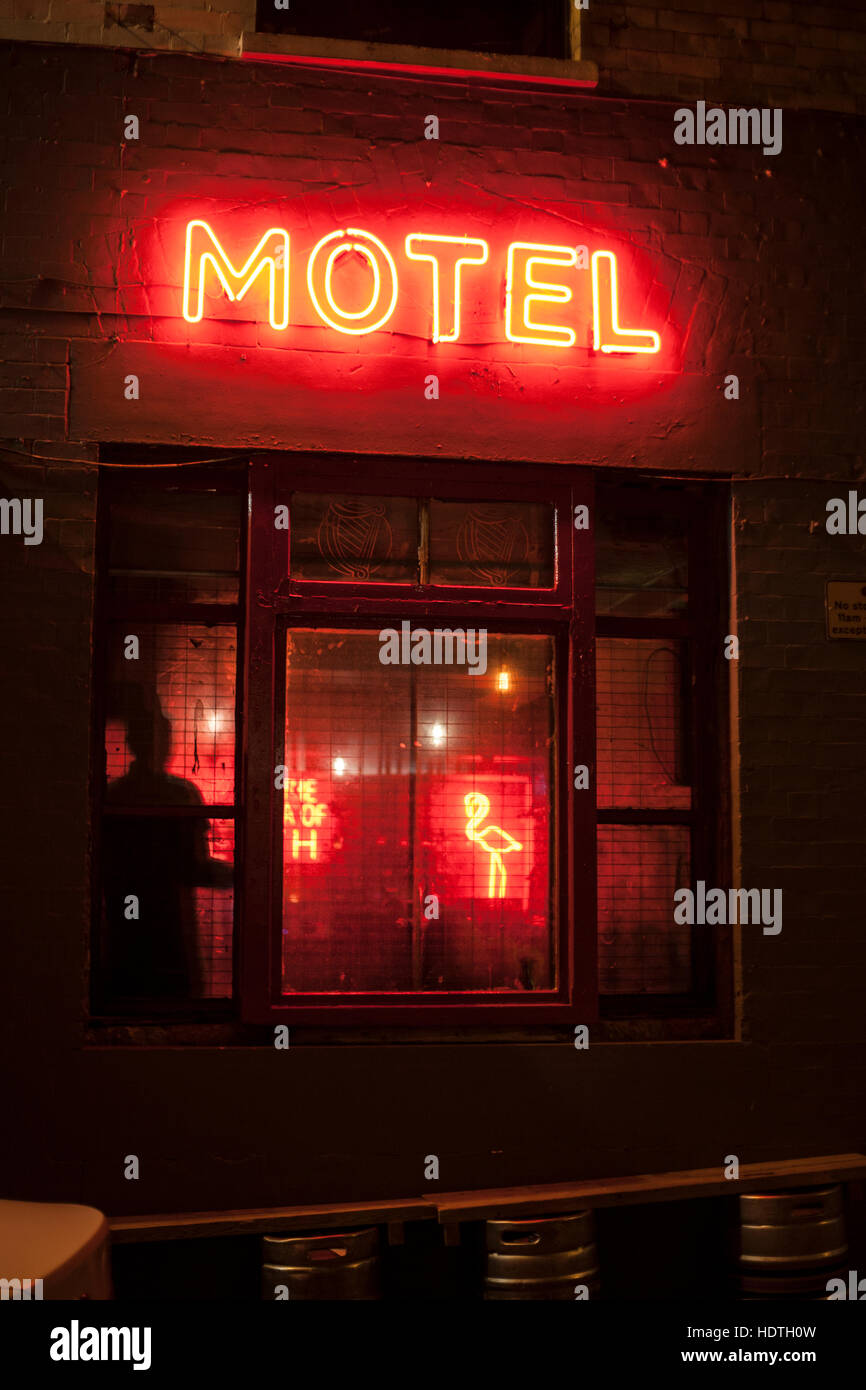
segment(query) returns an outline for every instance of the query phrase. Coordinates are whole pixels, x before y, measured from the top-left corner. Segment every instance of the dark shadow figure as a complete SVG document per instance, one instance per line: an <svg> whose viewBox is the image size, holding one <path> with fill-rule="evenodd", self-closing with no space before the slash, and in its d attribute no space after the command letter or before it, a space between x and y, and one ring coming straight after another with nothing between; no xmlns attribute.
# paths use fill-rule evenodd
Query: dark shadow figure
<svg viewBox="0 0 866 1390"><path fill-rule="evenodd" d="M203 973L198 947L195 887L232 887L233 866L209 856L206 817L159 815L166 808L202 806L202 798L194 784L165 772L171 745L171 727L156 696L149 702L137 687L124 692L127 744L134 758L126 774L107 785L102 847L105 923L105 962L109 994L115 998L165 999L200 998L203 994ZM119 808L154 808L151 815L117 815ZM131 896L138 899L138 916L129 917Z"/></svg>

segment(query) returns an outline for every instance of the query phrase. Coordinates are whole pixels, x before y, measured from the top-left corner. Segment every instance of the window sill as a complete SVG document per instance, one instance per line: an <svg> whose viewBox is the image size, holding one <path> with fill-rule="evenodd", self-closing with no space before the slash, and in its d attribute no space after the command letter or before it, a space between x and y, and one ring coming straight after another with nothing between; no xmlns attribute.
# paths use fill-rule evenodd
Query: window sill
<svg viewBox="0 0 866 1390"><path fill-rule="evenodd" d="M290 1047L354 1046L545 1045L573 1046L574 1027L502 1025L496 1028L444 1026L440 1028L391 1026L351 1029L335 1025L331 1028L303 1026L290 1027ZM89 1048L273 1048L273 1028L243 1025L238 1022L93 1022L86 1028L85 1045ZM604 1044L735 1042L716 1018L700 1017L678 1019L606 1020L590 1026L590 1048Z"/></svg>
<svg viewBox="0 0 866 1390"><path fill-rule="evenodd" d="M594 89L598 81L597 64L588 61L516 55L488 54L474 51L430 49L404 45L376 44L302 36L243 32L241 57L248 60L294 63L373 70L393 70L395 75L405 71L436 74L444 78L469 76Z"/></svg>

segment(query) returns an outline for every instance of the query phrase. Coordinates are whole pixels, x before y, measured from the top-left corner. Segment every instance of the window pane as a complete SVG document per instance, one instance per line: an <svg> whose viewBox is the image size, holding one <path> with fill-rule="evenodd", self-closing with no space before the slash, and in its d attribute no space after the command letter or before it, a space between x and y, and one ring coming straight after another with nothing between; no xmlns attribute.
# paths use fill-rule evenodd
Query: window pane
<svg viewBox="0 0 866 1390"><path fill-rule="evenodd" d="M596 646L597 714L597 784L599 808L662 809L690 809L691 791L688 780L683 712L688 677L687 644L676 640L599 638Z"/></svg>
<svg viewBox="0 0 866 1390"><path fill-rule="evenodd" d="M320 495L295 493L291 503L291 571L294 578L362 582L416 582L418 578L418 526L417 501L413 498L375 497L356 495Z"/></svg>
<svg viewBox="0 0 866 1390"><path fill-rule="evenodd" d="M518 991L554 986L553 821L553 645L550 637L486 634L486 646L469 642L469 655L486 654L486 669L464 666L382 664L380 632L295 630L288 634L286 740L287 787L284 798L283 979L285 992Z"/></svg>
<svg viewBox="0 0 866 1390"><path fill-rule="evenodd" d="M210 602L230 601L238 597L240 514L238 496L211 492L183 492L170 490L117 497L111 503L109 530L109 562L114 596L144 599Z"/></svg>
<svg viewBox="0 0 866 1390"><path fill-rule="evenodd" d="M641 617L683 616L688 606L687 536L685 520L679 516L632 515L627 511L618 512L612 504L601 502L596 521L596 610L599 615Z"/></svg>
<svg viewBox="0 0 866 1390"><path fill-rule="evenodd" d="M600 826L598 830L598 890L599 988L603 994L651 994L687 992L691 985L691 927L674 922L674 892L690 885L689 831L686 827Z"/></svg>
<svg viewBox="0 0 866 1390"><path fill-rule="evenodd" d="M106 715L106 800L108 804L169 806L234 803L236 634L232 625L160 624L115 621L109 629L109 663L110 679ZM124 652L133 650L129 638L138 639L138 659L127 659Z"/></svg>
<svg viewBox="0 0 866 1390"><path fill-rule="evenodd" d="M430 583L444 585L540 588L551 588L554 584L554 508L548 504L453 502L431 500L430 505Z"/></svg>
<svg viewBox="0 0 866 1390"><path fill-rule="evenodd" d="M378 0L375 6L359 6L352 0L327 5L295 4L276 9L274 0L257 0L256 31L359 41L368 44L393 44L454 50L475 50L496 54L522 54L566 58L570 56L566 12L562 0L537 0L530 6L492 6L479 0L440 0L434 10L406 4L404 0Z"/></svg>
<svg viewBox="0 0 866 1390"><path fill-rule="evenodd" d="M231 996L232 957L234 827L232 821L166 813L162 815L105 815L102 834L103 925L102 975L105 991L112 999L181 1000Z"/></svg>

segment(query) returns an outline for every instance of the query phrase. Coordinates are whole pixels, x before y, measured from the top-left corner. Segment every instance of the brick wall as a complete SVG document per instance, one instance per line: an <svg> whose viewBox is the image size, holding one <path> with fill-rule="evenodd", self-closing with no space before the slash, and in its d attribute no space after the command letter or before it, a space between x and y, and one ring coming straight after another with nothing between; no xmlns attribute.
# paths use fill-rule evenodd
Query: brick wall
<svg viewBox="0 0 866 1390"><path fill-rule="evenodd" d="M255 27L255 0L232 0L228 3L212 3L208 0L160 0L154 4L123 0L8 0L0 19L0 38L28 42L50 43L101 44L112 47L239 55L242 33Z"/></svg>
<svg viewBox="0 0 866 1390"><path fill-rule="evenodd" d="M824 587L827 580L866 581L862 537L827 535L827 500L847 494L841 487L781 480L735 486L735 526L738 628L741 643L739 752L742 801L742 883L748 885L768 876L783 890L786 910L783 951L772 951L772 938L753 942L744 953L743 982L747 1039L756 1064L778 1078L761 1102L771 1111L791 1106L782 1125L795 1129L794 1084L801 1084L806 1095L819 1072L828 1080L832 1091L821 1101L803 1101L803 1112L812 1105L815 1129L856 1111L865 1080L852 1044L863 1045L864 1027L856 995L861 974L866 826L862 812L866 721L863 644L825 639Z"/></svg>
<svg viewBox="0 0 866 1390"><path fill-rule="evenodd" d="M636 5L610 0L593 0L587 11L569 13L578 23L581 58L597 64L600 93L690 99L863 113L866 107L866 14L859 0L839 0L827 5L796 4L794 0L664 0ZM255 32L256 0L157 0L152 4L105 0L9 0L0 19L0 39L49 43L103 44L114 47L198 52L239 56L243 35ZM293 40L267 40L264 47L291 50ZM337 45L325 39L321 51L337 50ZM435 23L428 49L436 50Z"/></svg>
<svg viewBox="0 0 866 1390"><path fill-rule="evenodd" d="M531 203L565 217L561 236L571 237L575 219L639 247L682 339L681 363L634 411L586 412L581 442L602 464L631 460L637 432L644 466L669 467L669 431L680 431L679 467L713 470L720 431L738 451L744 470L817 472L852 467L860 448L852 405L863 353L848 311L855 266L850 240L850 170L863 164L863 132L857 120L827 113L788 113L782 154L766 158L755 147L678 147L673 140L675 103L630 103L552 91L454 86L181 56L142 58L94 48L9 45L3 56L8 128L0 331L8 339L0 392L4 436L48 440L74 437L76 419L105 405L104 438L162 438L192 401L189 381L167 370L159 348L189 341L176 302L139 252L172 201L193 195L260 201L266 192L292 200L291 217L302 218L313 202L346 210L470 193L499 217L514 217L531 182ZM390 393L351 437L351 448L491 453L491 432L510 409L507 366L462 356L433 418L418 387L422 364L386 350L378 364L388 373ZM256 323L207 318L196 341L213 352L211 383L224 371L237 381L237 351L256 346L280 376L279 392L268 378L259 400L251 384L250 428L239 429L231 393L220 391L196 421L202 443L346 448L324 432L347 427L344 414L314 410L308 390L295 389ZM152 392L148 411L129 412L119 388L129 351L162 373L163 417ZM488 410L488 434L454 401L466 378L488 382L496 396L476 392L477 416ZM420 132L432 100L441 120L441 140L426 143ZM568 418L548 412L524 443L529 448ZM724 402L721 382L728 371L743 375L739 403ZM141 120L141 139L125 143L122 118L131 111ZM514 415L515 426L534 408L525 393ZM582 387L579 369L572 374L576 399Z"/></svg>
<svg viewBox="0 0 866 1390"><path fill-rule="evenodd" d="M418 1192L423 1154L440 1155L444 1186L458 1188L719 1163L730 1152L750 1160L863 1147L864 1037L852 985L863 968L863 646L823 639L823 580L864 579L861 541L824 532L825 501L863 478L860 395L864 346L855 305L858 192L849 170L863 166L863 128L842 115L799 113L787 124L785 150L772 166L752 149L682 150L672 144L673 106L472 86L435 92L444 132L435 152L412 134L431 97L428 86L175 56L143 61L97 49L17 46L2 52L8 123L0 337L4 375L0 439L43 456L29 464L1 454L5 494L46 496L47 540L27 550L16 536L3 539L4 797L11 825L3 885L12 968L0 972L4 1056L16 1059L5 1100L19 1121L15 1171L2 1173L6 1196L93 1201L111 1211L258 1205ZM234 195L255 198L264 178L378 190L376 169L398 170L406 197L472 180L511 206L528 195L577 206L640 242L689 306L681 404L646 435L615 415L578 457L588 464L734 473L739 660L742 884L784 888L786 921L780 938L743 930L743 1041L593 1045L587 1054L553 1042L292 1048L127 1048L86 1046L83 1010L88 912L89 675L95 487L91 447L68 436L70 364L77 344L109 358L120 335L151 344L174 330L108 277L118 240L151 214L151 202L215 172L224 153ZM130 97L144 120L148 140L126 164L118 129ZM727 371L740 374L741 401L717 405ZM142 1156L143 1181L122 1180L124 1154ZM183 415L165 443L186 441ZM394 447L386 414L379 447ZM751 422L739 441L737 411Z"/></svg>
<svg viewBox="0 0 866 1390"><path fill-rule="evenodd" d="M866 108L866 12L859 0L838 0L833 4L782 3L778 0L658 0L655 4L631 5L608 0L592 0L582 25L582 56L598 63L600 91L657 97L704 98L712 102L863 113Z"/></svg>

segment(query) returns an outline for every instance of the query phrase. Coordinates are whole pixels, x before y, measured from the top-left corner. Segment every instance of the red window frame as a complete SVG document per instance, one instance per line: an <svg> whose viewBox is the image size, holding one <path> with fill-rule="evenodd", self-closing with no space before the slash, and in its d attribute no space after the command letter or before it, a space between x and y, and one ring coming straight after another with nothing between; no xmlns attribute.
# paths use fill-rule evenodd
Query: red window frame
<svg viewBox="0 0 866 1390"><path fill-rule="evenodd" d="M260 455L250 462L248 509L245 711L242 903L239 997L244 1023L391 1023L592 1022L598 1017L596 918L596 823L594 790L574 791L573 764L595 765L595 734L593 478L586 469L533 469L529 484L517 465L463 465L411 459L336 459L294 455ZM558 982L556 989L494 998L488 993L400 993L352 995L336 1001L333 994L280 996L281 793L274 786L274 771L283 761L281 686L283 635L290 625L385 626L402 617L433 624L485 621L497 630L547 632L554 636L558 677L556 701L556 865ZM554 589L485 588L291 579L289 575L290 531L275 529L275 507L289 503L292 492L327 492L468 500L499 499L550 503L555 507L557 557ZM589 528L575 530L574 508L588 507Z"/></svg>

